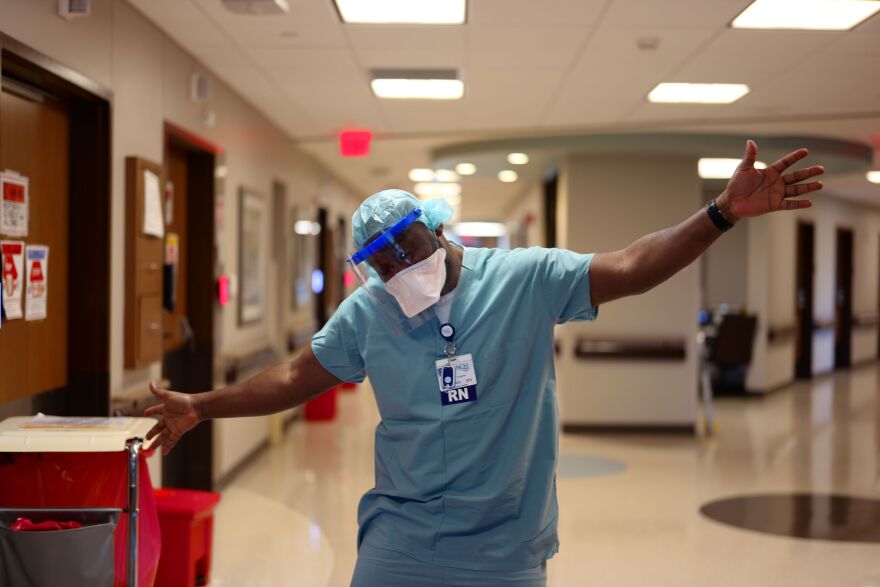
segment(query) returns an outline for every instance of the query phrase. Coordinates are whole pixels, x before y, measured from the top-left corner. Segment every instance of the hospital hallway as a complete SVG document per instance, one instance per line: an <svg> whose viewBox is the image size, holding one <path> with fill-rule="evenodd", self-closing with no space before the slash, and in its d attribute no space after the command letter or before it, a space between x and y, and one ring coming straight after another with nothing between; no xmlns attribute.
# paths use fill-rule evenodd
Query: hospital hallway
<svg viewBox="0 0 880 587"><path fill-rule="evenodd" d="M880 515L876 499L880 494L880 366L870 365L792 385L762 397L717 399L717 436L709 441L686 435L562 434L558 478L560 552L548 564L548 586L729 586L866 587L880 585ZM369 388L362 384L355 392L341 392L338 417L328 424L294 420L281 444L259 454L225 490L216 515L214 572L211 587L267 587L281 585L347 587L355 561L356 510L359 497L373 485L373 432L379 417ZM700 513L706 505L719 516L759 531L719 523ZM792 499L807 493L812 499ZM831 495L854 499L827 499Z"/></svg>

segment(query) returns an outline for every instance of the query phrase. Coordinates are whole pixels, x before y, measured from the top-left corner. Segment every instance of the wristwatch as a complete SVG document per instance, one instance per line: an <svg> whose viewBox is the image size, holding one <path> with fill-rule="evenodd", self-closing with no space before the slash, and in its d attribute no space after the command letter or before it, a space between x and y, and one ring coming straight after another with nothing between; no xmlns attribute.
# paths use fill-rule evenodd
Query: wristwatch
<svg viewBox="0 0 880 587"><path fill-rule="evenodd" d="M706 210L709 217L713 223L720 231L725 232L733 227L734 225L724 218L717 205L714 198L706 205Z"/></svg>

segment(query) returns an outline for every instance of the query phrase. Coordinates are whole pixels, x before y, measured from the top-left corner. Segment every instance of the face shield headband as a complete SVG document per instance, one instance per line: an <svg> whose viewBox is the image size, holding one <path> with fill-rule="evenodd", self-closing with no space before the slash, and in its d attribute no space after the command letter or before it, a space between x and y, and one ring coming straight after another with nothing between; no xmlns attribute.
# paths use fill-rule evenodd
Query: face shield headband
<svg viewBox="0 0 880 587"><path fill-rule="evenodd" d="M403 232L418 220L422 213L421 209L418 208L413 210L403 218L382 233L371 242L355 253L347 260L354 265L358 265L369 258L377 252L387 246L391 246L399 251L399 247L394 238Z"/></svg>

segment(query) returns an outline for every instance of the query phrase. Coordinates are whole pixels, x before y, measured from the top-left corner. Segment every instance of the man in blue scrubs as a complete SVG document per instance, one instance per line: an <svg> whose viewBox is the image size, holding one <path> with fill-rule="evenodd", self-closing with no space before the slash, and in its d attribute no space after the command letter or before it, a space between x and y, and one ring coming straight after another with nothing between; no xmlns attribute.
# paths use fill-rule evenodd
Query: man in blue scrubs
<svg viewBox="0 0 880 587"><path fill-rule="evenodd" d="M312 343L289 364L272 368L246 382L203 394L181 394L152 387L162 403L146 411L162 417L149 436L159 435L165 453L196 423L209 418L267 414L301 404L341 381L371 380L381 417L376 433L375 487L362 498L359 509L358 559L352 586L497 585L545 586L547 560L558 550L555 475L559 426L553 360L553 328L558 323L596 319L599 304L649 290L692 262L738 220L774 211L809 207L809 201L790 199L821 188L821 182L799 183L824 172L819 165L785 174L786 169L807 155L805 150L794 151L763 171L753 168L758 147L750 140L741 164L721 195L681 224L644 237L621 251L585 255L558 249L462 249L444 238L444 226L453 211L440 202L421 202L406 192L388 189L365 200L351 219L356 252L349 261L363 285L346 299Z"/></svg>

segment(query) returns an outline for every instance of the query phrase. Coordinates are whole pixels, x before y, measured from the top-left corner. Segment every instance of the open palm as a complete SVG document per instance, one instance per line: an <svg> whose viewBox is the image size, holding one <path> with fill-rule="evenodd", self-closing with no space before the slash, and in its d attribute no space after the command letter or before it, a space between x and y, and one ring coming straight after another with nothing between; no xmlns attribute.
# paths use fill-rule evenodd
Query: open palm
<svg viewBox="0 0 880 587"><path fill-rule="evenodd" d="M161 416L160 420L147 434L148 439L158 436L157 444L162 447L163 454L167 455L183 435L194 427L200 422L200 418L195 408L191 395L172 391L160 388L151 382L150 387L151 392L163 402L145 410L144 416Z"/></svg>
<svg viewBox="0 0 880 587"><path fill-rule="evenodd" d="M824 168L819 165L784 173L791 166L808 155L808 150L804 148L789 153L765 169L758 169L754 166L757 155L757 146L754 141L748 139L744 156L727 185L723 194L725 211L732 221L764 214L780 210L793 210L811 207L810 200L796 200L790 199L823 188L822 181L799 183L804 180L824 173Z"/></svg>

